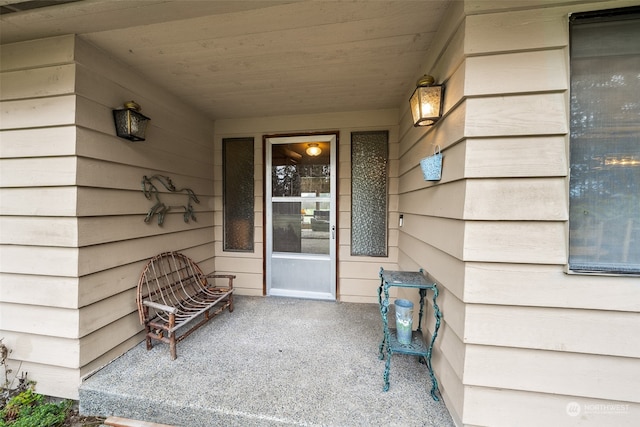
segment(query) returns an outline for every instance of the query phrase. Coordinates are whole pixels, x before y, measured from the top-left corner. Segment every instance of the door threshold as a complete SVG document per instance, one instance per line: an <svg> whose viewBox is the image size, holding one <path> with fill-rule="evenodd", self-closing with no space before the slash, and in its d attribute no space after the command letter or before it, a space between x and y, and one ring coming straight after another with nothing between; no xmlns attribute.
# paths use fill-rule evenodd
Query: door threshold
<svg viewBox="0 0 640 427"><path fill-rule="evenodd" d="M316 292L301 291L285 289L276 289L272 288L267 296L288 297L306 299L322 300L335 301L336 299L334 295L328 293Z"/></svg>

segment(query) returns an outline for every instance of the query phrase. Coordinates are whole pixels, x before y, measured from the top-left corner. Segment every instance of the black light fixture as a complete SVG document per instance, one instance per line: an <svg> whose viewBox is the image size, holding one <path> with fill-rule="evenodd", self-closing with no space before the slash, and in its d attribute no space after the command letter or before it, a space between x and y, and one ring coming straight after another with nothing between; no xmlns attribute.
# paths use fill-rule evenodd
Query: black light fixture
<svg viewBox="0 0 640 427"><path fill-rule="evenodd" d="M149 118L140 113L141 107L133 101L129 101L124 104L123 108L113 110L116 132L117 136L132 141L145 141L145 133Z"/></svg>
<svg viewBox="0 0 640 427"><path fill-rule="evenodd" d="M410 104L414 126L430 126L436 123L440 118L442 114L442 110L444 85L434 85L435 79L429 75L425 75L418 80L416 89L410 99Z"/></svg>

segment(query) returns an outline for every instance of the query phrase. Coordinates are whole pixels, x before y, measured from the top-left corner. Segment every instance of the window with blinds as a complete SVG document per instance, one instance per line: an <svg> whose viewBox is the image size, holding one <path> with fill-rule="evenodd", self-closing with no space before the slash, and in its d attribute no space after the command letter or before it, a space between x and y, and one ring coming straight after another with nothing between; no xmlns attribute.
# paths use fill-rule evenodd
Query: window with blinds
<svg viewBox="0 0 640 427"><path fill-rule="evenodd" d="M570 99L570 210L569 267L571 271L629 274L640 274L640 7L574 14L570 18L570 62L571 76Z"/></svg>

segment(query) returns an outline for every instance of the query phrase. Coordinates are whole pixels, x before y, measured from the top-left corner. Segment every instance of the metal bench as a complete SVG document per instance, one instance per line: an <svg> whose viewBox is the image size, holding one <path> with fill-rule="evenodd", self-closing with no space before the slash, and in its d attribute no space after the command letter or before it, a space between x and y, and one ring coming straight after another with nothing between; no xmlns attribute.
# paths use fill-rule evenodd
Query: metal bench
<svg viewBox="0 0 640 427"><path fill-rule="evenodd" d="M147 351L152 348L152 340L168 343L172 360L177 358L176 344L185 338L198 328L227 308L233 312L233 283L234 275L204 274L200 267L192 260L180 252L165 252L154 257L148 261L139 279L137 290L137 304L141 324L145 326ZM179 336L175 333L186 325L190 326ZM222 281L225 286L217 286L218 281Z"/></svg>

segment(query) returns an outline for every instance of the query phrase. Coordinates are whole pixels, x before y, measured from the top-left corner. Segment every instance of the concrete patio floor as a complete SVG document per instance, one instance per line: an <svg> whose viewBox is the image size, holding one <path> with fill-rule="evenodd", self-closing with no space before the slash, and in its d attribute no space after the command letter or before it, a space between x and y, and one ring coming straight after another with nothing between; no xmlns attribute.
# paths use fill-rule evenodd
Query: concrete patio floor
<svg viewBox="0 0 640 427"><path fill-rule="evenodd" d="M178 359L172 362L167 344L157 344L148 352L143 342L84 381L80 390L80 412L87 415L116 416L185 427L298 425L303 426L425 426L454 427L453 422L443 402L434 402L429 393L431 384L426 366L419 363L416 357L395 354L392 359L389 392L383 392L384 361L377 358L381 335L381 320L377 305L343 303L271 297L236 296L234 313L224 312L177 345Z"/></svg>

